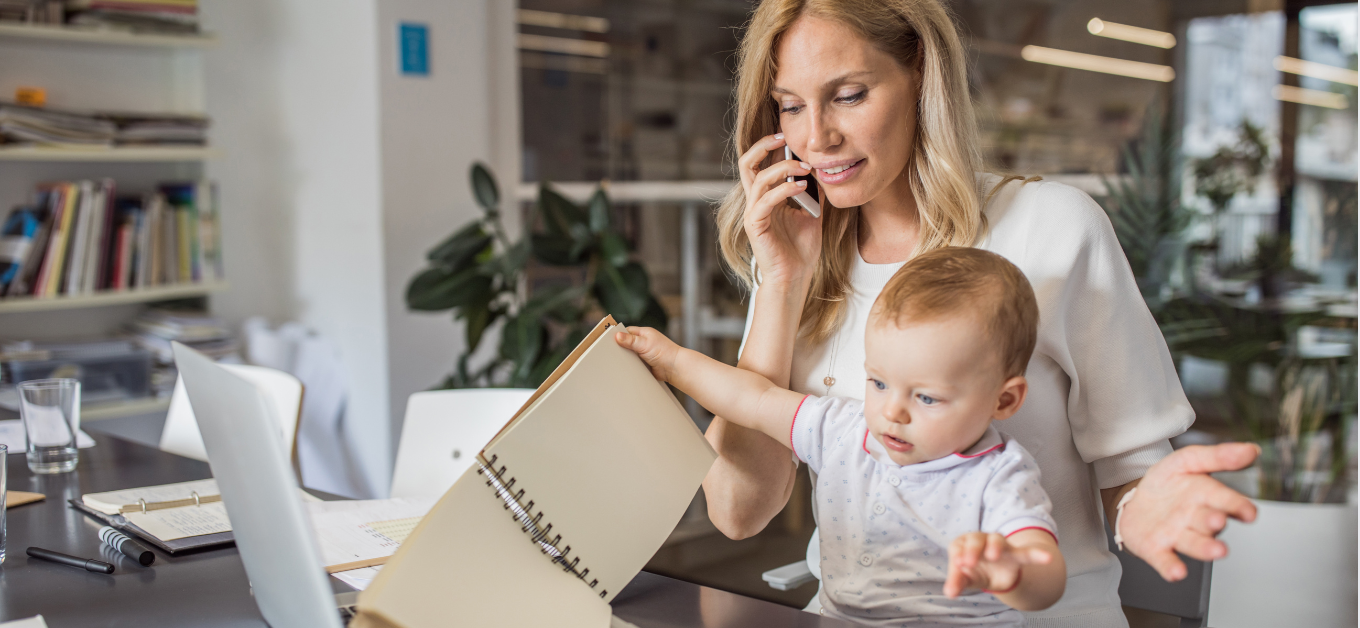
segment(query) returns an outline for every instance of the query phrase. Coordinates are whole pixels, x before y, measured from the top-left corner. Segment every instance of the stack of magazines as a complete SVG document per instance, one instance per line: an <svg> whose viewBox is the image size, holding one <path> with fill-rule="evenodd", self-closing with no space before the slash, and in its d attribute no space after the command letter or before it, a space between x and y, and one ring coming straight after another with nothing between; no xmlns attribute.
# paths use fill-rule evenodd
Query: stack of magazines
<svg viewBox="0 0 1360 628"><path fill-rule="evenodd" d="M215 189L211 182L164 183L154 193L118 196L113 179L96 181L58 182L40 185L35 203L14 209L0 226L0 239L4 244L0 257L0 295L50 297L217 281L223 278Z"/></svg>
<svg viewBox="0 0 1360 628"><path fill-rule="evenodd" d="M198 32L197 0L66 0L67 19L70 24L85 27L146 33L177 34L192 34Z"/></svg>
<svg viewBox="0 0 1360 628"><path fill-rule="evenodd" d="M131 332L140 346L151 353L155 363L152 370L150 387L157 396L169 395L174 387L177 374L171 345L172 341L180 342L216 360L237 363L241 362L237 338L222 321L205 312L195 310L149 309L140 314L131 324Z"/></svg>
<svg viewBox="0 0 1360 628"><path fill-rule="evenodd" d="M108 113L103 116L115 123L117 129L114 140L117 145L181 145L202 146L206 144L207 118L199 115L183 114L150 114Z"/></svg>
<svg viewBox="0 0 1360 628"><path fill-rule="evenodd" d="M206 133L209 122L205 116L190 114L160 114L105 112L84 112L35 107L0 102L0 144L19 144L58 147L107 147L117 145L186 145L201 146L206 144Z"/></svg>
<svg viewBox="0 0 1360 628"><path fill-rule="evenodd" d="M80 147L99 146L112 146L118 129L114 121L95 115L24 106L8 103L0 103L0 144L9 143Z"/></svg>

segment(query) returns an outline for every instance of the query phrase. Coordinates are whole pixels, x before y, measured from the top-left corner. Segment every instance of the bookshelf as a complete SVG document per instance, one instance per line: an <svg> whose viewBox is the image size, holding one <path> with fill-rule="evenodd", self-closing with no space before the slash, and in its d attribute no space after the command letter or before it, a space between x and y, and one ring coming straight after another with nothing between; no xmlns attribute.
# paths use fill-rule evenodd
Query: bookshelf
<svg viewBox="0 0 1360 628"><path fill-rule="evenodd" d="M167 300L200 297L225 290L229 285L225 282L208 282L206 283L191 283L135 289L113 292L107 291L90 294L50 297L9 297L0 299L0 314L99 307L154 302Z"/></svg>
<svg viewBox="0 0 1360 628"><path fill-rule="evenodd" d="M0 23L0 99L10 99L16 86L38 86L48 91L50 108L84 111L166 112L191 113L207 111L207 93L204 79L206 52L219 42L214 34L181 35L145 34L63 26ZM155 189L159 182L202 180L207 163L221 152L204 146L169 146L62 148L31 146L0 146L0 220L14 206L25 201L40 181L117 180L119 193L137 194ZM204 281L43 297L18 296L0 298L0 338L7 340L32 339L37 342L110 335L119 332L144 304L182 300L201 300L229 289L225 280ZM151 396L84 404L81 420L92 421L165 412L169 399Z"/></svg>
<svg viewBox="0 0 1360 628"><path fill-rule="evenodd" d="M0 148L0 161L49 162L202 162L219 155L216 151L205 147L126 147L60 148L25 146Z"/></svg>
<svg viewBox="0 0 1360 628"><path fill-rule="evenodd" d="M67 43L101 45L184 48L204 48L214 46L217 42L216 36L208 33L196 35L171 35L145 34L77 28L73 27L0 23L0 39L23 39Z"/></svg>

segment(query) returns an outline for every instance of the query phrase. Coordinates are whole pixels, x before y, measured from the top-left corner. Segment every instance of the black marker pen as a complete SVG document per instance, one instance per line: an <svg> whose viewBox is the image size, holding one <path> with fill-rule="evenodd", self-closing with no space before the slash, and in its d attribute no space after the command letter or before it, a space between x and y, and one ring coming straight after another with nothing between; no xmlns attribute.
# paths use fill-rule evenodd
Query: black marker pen
<svg viewBox="0 0 1360 628"><path fill-rule="evenodd" d="M39 559L84 569L91 572L109 574L114 573L114 566L108 563L91 559L85 559L56 552L36 547L28 547L26 551L28 556Z"/></svg>

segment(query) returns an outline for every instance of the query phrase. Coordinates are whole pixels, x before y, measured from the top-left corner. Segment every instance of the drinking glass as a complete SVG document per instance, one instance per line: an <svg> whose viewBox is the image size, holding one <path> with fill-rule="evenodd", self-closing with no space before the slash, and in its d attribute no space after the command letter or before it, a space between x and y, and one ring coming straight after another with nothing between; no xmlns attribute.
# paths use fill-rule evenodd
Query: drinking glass
<svg viewBox="0 0 1360 628"><path fill-rule="evenodd" d="M0 504L7 502L7 468L8 454L7 445L0 443ZM4 563L6 552L6 540L7 536L6 531L6 508L0 508L0 564Z"/></svg>
<svg viewBox="0 0 1360 628"><path fill-rule="evenodd" d="M64 473L74 469L78 460L78 453L76 435L78 431L81 389L79 379L45 379L22 382L17 385L20 398L20 412L28 440L27 461L29 469L36 474Z"/></svg>

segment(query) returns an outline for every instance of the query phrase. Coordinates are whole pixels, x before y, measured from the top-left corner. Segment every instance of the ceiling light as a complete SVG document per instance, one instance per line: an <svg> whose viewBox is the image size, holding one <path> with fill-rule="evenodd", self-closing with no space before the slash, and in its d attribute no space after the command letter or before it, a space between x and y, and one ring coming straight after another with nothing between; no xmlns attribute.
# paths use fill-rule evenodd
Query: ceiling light
<svg viewBox="0 0 1360 628"><path fill-rule="evenodd" d="M1344 95L1330 92L1284 85L1278 85L1273 88L1272 95L1278 100L1335 109L1346 109L1349 105L1348 99Z"/></svg>
<svg viewBox="0 0 1360 628"><path fill-rule="evenodd" d="M1274 68L1279 71L1355 86L1357 85L1357 72L1347 69L1285 56L1277 56L1274 60Z"/></svg>
<svg viewBox="0 0 1360 628"><path fill-rule="evenodd" d="M1176 43L1175 36L1170 33L1105 21L1098 18L1093 18L1087 23L1088 31L1092 34L1104 37L1116 39L1167 49L1174 47Z"/></svg>
<svg viewBox="0 0 1360 628"><path fill-rule="evenodd" d="M1153 64L1030 45L1021 48L1021 57L1027 61L1149 80L1168 82L1175 78L1175 70L1169 66Z"/></svg>
<svg viewBox="0 0 1360 628"><path fill-rule="evenodd" d="M517 42L520 49L595 57L607 57L609 53L609 43L586 40L526 34L520 33Z"/></svg>
<svg viewBox="0 0 1360 628"><path fill-rule="evenodd" d="M518 9L518 23L525 25L600 33L607 33L610 27L609 20L603 18L534 10Z"/></svg>

